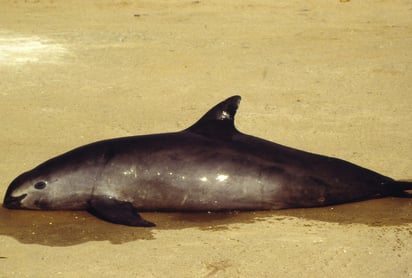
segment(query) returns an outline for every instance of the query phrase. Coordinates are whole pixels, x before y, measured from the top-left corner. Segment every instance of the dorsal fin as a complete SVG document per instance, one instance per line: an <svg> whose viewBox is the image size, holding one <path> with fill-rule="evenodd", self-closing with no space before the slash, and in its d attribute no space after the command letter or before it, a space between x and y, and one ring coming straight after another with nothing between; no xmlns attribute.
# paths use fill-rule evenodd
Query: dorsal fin
<svg viewBox="0 0 412 278"><path fill-rule="evenodd" d="M221 102L212 108L201 118L193 125L186 130L188 131L208 136L224 137L229 136L233 134L238 132L235 127L234 124L235 115L242 97L235 95Z"/></svg>

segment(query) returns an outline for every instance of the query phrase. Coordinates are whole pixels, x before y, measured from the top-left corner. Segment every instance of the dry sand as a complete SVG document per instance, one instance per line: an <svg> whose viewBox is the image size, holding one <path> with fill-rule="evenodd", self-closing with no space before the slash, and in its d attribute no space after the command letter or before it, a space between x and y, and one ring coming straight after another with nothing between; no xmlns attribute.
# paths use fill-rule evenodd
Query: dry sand
<svg viewBox="0 0 412 278"><path fill-rule="evenodd" d="M4 195L9 182L20 173L51 157L77 146L104 138L179 130L193 123L210 107L230 95L241 94L243 99L237 118L237 127L244 132L305 150L343 158L398 179L412 179L412 5L410 1L393 0L309 1L96 1L17 0L0 2L0 196ZM40 212L0 210L0 277L412 277L412 200L389 198L326 208L231 214L182 214L147 213L143 216L159 225L151 229L125 227L103 222L83 212Z"/></svg>

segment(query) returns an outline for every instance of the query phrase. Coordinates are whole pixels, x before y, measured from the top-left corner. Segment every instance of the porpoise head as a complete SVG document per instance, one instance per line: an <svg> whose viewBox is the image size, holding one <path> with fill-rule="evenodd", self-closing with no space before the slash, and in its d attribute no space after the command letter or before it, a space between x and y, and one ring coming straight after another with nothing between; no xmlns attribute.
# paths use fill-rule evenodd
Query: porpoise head
<svg viewBox="0 0 412 278"><path fill-rule="evenodd" d="M13 180L7 189L3 203L4 207L12 209L57 209L78 210L86 208L94 187L96 178L95 163L92 161L77 161L80 159L75 154L69 153L68 154L52 159L41 164L32 170L22 174Z"/></svg>

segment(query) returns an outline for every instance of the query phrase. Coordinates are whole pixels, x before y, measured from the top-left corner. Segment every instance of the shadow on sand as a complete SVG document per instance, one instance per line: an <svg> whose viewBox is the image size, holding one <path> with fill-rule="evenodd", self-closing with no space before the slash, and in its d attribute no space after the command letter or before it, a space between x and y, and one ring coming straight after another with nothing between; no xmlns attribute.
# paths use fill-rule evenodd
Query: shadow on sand
<svg viewBox="0 0 412 278"><path fill-rule="evenodd" d="M273 211L218 213L141 213L144 218L157 224L157 227L149 228L130 227L108 223L94 217L86 212L80 211L37 211L0 209L0 235L11 237L25 244L37 244L51 246L69 246L91 241L109 241L114 244L119 244L139 240L150 240L155 239L154 234L155 230L164 230L194 228L210 231L219 231L233 228L232 224L249 224L259 221L268 221L275 226L277 222L285 221L285 219L296 218L304 220L313 220L322 222L337 223L343 225L354 224L363 224L371 226L394 226L412 223L412 199L386 198L382 199L321 208L293 209Z"/></svg>

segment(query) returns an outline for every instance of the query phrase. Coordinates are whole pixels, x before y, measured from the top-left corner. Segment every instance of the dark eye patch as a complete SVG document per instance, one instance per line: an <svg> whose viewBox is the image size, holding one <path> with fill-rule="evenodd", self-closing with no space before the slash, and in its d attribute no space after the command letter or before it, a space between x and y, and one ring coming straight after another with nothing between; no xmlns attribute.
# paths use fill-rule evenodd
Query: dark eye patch
<svg viewBox="0 0 412 278"><path fill-rule="evenodd" d="M45 188L46 186L46 182L42 181L40 181L34 184L34 188L40 190Z"/></svg>

